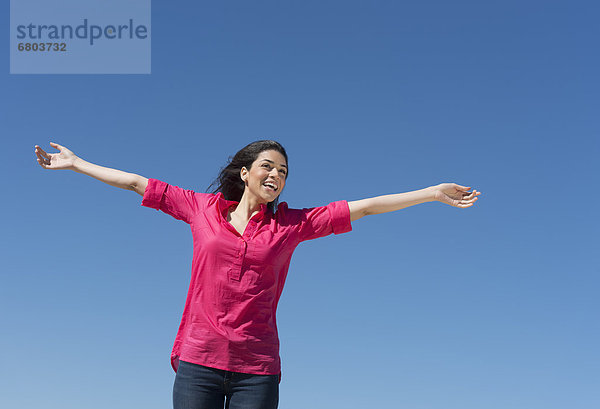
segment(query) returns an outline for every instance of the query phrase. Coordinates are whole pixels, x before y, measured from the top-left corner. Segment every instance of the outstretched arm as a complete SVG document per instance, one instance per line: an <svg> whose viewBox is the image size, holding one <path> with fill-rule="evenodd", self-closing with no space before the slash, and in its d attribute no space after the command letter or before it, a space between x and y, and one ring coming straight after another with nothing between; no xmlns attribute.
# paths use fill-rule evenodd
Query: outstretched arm
<svg viewBox="0 0 600 409"><path fill-rule="evenodd" d="M468 192L470 188L453 183L443 183L438 185L414 191L403 193L379 196L355 201L348 202L350 210L351 221L357 220L364 216L389 212L422 203L434 201L439 201L455 207L464 208L472 206L481 192L475 190Z"/></svg>
<svg viewBox="0 0 600 409"><path fill-rule="evenodd" d="M59 153L46 153L42 148L37 145L35 147L38 163L45 169L69 169L79 173L86 174L112 186L128 190L132 190L143 196L149 179L139 175L97 165L86 161L80 158L67 148L58 144L50 142L51 146L60 151Z"/></svg>

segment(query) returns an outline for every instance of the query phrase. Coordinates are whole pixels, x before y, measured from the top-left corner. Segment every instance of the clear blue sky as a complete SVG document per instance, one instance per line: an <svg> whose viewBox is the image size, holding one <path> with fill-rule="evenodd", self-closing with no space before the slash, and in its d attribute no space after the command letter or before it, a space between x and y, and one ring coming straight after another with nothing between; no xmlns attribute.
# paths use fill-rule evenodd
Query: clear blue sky
<svg viewBox="0 0 600 409"><path fill-rule="evenodd" d="M281 199L297 208L413 190L444 182L465 184L483 192L475 206L464 210L432 202L356 221L352 232L301 243L294 255L278 312L283 378L280 388L280 409L342 409L387 408L434 409L591 409L600 402L598 215L600 57L597 1L563 1L437 2L362 1L152 2L152 75L9 75L8 30L1 49L0 122L2 137L2 222L0 407L17 408L170 408L174 375L168 360L183 309L191 268L192 237L187 224L140 205L142 197L74 172L43 170L35 161L34 144L55 153L48 142L61 143L86 160L204 192L229 156L254 139L278 139L289 152L290 178ZM1 20L8 24L8 7L5 3Z"/></svg>

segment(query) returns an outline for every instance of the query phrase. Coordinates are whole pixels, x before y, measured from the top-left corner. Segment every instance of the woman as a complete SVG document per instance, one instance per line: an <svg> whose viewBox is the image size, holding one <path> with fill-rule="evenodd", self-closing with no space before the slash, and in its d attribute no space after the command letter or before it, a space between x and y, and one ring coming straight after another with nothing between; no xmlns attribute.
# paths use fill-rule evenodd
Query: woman
<svg viewBox="0 0 600 409"><path fill-rule="evenodd" d="M277 141L255 141L241 149L222 170L214 184L219 186L211 193L199 193L138 175L96 165L83 160L61 145L50 143L60 153L49 154L36 145L35 150L40 165L45 169L70 169L90 176L116 187L134 191L143 196L141 205L162 211L189 224L193 234L194 247L191 280L183 315L171 356L171 364L176 373L173 391L174 409L195 409L238 408L268 409L277 408L281 375L276 317L277 305L283 289L293 251L300 242L352 230L351 222L364 216L389 212L428 201L439 201L460 208L472 207L480 192L454 183L445 183L412 192L388 195L348 202L343 200L308 209L290 209L285 202L278 204L278 198L285 186L288 175L288 158L285 150Z"/></svg>

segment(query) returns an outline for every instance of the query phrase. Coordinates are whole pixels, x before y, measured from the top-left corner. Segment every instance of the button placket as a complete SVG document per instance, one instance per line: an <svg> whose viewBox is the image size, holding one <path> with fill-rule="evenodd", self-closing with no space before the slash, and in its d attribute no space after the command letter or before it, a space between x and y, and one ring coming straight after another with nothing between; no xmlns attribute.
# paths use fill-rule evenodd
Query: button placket
<svg viewBox="0 0 600 409"><path fill-rule="evenodd" d="M241 272L245 258L246 253L248 245L247 241L253 236L257 228L258 224L256 220L253 218L250 219L242 236L239 238L241 242L239 249L237 253L237 257L235 262L229 271L229 278L234 281L241 281Z"/></svg>
<svg viewBox="0 0 600 409"><path fill-rule="evenodd" d="M229 271L229 278L235 281L240 281L241 275L241 271L245 257L247 247L247 243L244 239L240 238L240 245L238 248L237 256L236 260L233 264Z"/></svg>

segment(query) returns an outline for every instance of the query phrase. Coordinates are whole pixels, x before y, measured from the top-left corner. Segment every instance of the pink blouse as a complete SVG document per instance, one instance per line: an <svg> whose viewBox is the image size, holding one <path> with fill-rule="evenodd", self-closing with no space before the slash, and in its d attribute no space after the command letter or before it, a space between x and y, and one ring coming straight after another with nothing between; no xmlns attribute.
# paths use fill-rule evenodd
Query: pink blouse
<svg viewBox="0 0 600 409"><path fill-rule="evenodd" d="M242 235L227 221L227 210L239 202L225 200L221 192L216 194L200 193L180 188L155 179L149 179L141 205L160 210L190 225L193 237L193 257L190 284L182 318L171 355L171 364L176 373L180 360L229 371L268 375L281 374L278 333L276 322L276 310L284 285L293 251L300 242L328 235L352 231L348 202L344 200L333 202L325 206L291 210L284 201L273 215L263 203L259 212L251 218Z"/></svg>

